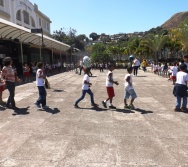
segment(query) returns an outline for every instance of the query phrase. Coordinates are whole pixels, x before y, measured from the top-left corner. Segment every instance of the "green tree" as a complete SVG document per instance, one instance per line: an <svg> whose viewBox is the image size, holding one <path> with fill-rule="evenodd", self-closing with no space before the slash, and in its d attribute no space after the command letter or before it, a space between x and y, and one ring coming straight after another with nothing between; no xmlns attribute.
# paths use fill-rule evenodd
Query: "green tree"
<svg viewBox="0 0 188 167"><path fill-rule="evenodd" d="M107 47L107 45L103 44L95 44L92 48L91 56L90 57L92 62L101 62L106 63L104 62L109 62L113 61L112 56L111 56L109 51Z"/></svg>
<svg viewBox="0 0 188 167"><path fill-rule="evenodd" d="M158 56L159 52L163 47L167 41L168 40L168 36L167 36L163 34L153 35L155 34L149 34L145 39L143 42L144 45L150 49L152 49L150 50L154 53L155 57L155 62L158 63Z"/></svg>

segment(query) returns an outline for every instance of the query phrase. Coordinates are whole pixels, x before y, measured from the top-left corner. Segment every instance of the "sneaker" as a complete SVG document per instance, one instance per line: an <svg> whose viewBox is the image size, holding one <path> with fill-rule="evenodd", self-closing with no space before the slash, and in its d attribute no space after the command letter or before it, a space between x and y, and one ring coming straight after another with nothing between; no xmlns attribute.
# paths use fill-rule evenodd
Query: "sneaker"
<svg viewBox="0 0 188 167"><path fill-rule="evenodd" d="M188 112L188 108L184 107L182 107L181 110L183 112Z"/></svg>
<svg viewBox="0 0 188 167"><path fill-rule="evenodd" d="M124 109L129 108L128 104L125 104Z"/></svg>
<svg viewBox="0 0 188 167"><path fill-rule="evenodd" d="M176 112L178 112L183 111L179 108L175 108L174 111Z"/></svg>
<svg viewBox="0 0 188 167"><path fill-rule="evenodd" d="M50 107L48 106L42 106L42 109L48 109Z"/></svg>
<svg viewBox="0 0 188 167"><path fill-rule="evenodd" d="M130 104L128 107L131 109L135 109L135 108L133 104Z"/></svg>
<svg viewBox="0 0 188 167"><path fill-rule="evenodd" d="M90 105L96 107L99 106L98 104L94 103Z"/></svg>
<svg viewBox="0 0 188 167"><path fill-rule="evenodd" d="M80 107L76 104L74 104L75 109L76 108L78 108Z"/></svg>
<svg viewBox="0 0 188 167"><path fill-rule="evenodd" d="M36 105L37 109L41 109L41 106L40 105Z"/></svg>
<svg viewBox="0 0 188 167"><path fill-rule="evenodd" d="M111 109L116 109L116 107L112 105L108 107Z"/></svg>
<svg viewBox="0 0 188 167"><path fill-rule="evenodd" d="M102 106L103 104L104 108L107 108L106 102L102 101Z"/></svg>

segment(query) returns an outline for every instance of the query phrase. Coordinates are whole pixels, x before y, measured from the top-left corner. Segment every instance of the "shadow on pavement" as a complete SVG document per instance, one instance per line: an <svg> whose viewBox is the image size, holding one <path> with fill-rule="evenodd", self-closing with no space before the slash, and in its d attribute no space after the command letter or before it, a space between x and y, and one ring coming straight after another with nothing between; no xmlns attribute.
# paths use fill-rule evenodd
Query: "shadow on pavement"
<svg viewBox="0 0 188 167"><path fill-rule="evenodd" d="M122 109L115 108L117 109L113 110L113 111L125 113L129 114L130 113L136 113L130 110Z"/></svg>
<svg viewBox="0 0 188 167"><path fill-rule="evenodd" d="M54 89L53 92L66 92L64 90L56 89Z"/></svg>
<svg viewBox="0 0 188 167"><path fill-rule="evenodd" d="M135 76L138 77L148 77L146 76Z"/></svg>
<svg viewBox="0 0 188 167"><path fill-rule="evenodd" d="M79 109L92 110L94 110L98 112L105 111L109 110L107 109L102 108L98 107L94 107L88 108L78 107L80 108L76 108Z"/></svg>
<svg viewBox="0 0 188 167"><path fill-rule="evenodd" d="M55 108L51 109L53 108L50 108L43 110L47 112L47 113L56 114L60 112L61 111L57 108Z"/></svg>
<svg viewBox="0 0 188 167"><path fill-rule="evenodd" d="M29 111L29 106L25 108L21 108L15 109L13 114L11 114L15 116L16 115L25 115L29 114L28 109Z"/></svg>
<svg viewBox="0 0 188 167"><path fill-rule="evenodd" d="M133 110L140 112L142 114L146 114L153 113L153 111L147 111L143 109L137 108L136 108Z"/></svg>

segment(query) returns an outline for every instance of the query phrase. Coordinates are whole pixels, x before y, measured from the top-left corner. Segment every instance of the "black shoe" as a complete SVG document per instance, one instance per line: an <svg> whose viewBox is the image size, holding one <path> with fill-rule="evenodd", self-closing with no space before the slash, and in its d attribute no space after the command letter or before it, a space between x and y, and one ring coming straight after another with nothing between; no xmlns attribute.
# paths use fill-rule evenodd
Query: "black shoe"
<svg viewBox="0 0 188 167"><path fill-rule="evenodd" d="M110 109L116 109L116 107L112 105L113 106L109 106Z"/></svg>
<svg viewBox="0 0 188 167"><path fill-rule="evenodd" d="M74 104L75 109L76 108L78 108L80 107L76 104Z"/></svg>
<svg viewBox="0 0 188 167"><path fill-rule="evenodd" d="M107 108L106 102L102 101L102 106L103 104L104 108Z"/></svg>
<svg viewBox="0 0 188 167"><path fill-rule="evenodd" d="M94 103L90 105L96 107L99 106L98 104Z"/></svg>

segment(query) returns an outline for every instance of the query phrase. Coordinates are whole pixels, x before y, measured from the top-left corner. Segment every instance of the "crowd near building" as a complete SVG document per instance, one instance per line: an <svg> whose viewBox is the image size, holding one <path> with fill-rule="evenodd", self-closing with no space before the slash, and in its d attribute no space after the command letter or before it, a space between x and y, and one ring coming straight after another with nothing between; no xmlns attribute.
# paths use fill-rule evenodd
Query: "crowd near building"
<svg viewBox="0 0 188 167"><path fill-rule="evenodd" d="M0 0L0 65L2 68L2 60L6 57L12 57L13 61L18 73L22 73L24 62L30 65L35 62L41 61L45 63L52 64L56 64L59 62L63 63L63 62L67 61L69 55L67 51L70 47L70 46L64 43L55 40L50 37L50 24L52 23L49 17L48 17L39 10L37 5L32 3L28 0ZM38 30L38 33L31 33L31 30Z"/></svg>

